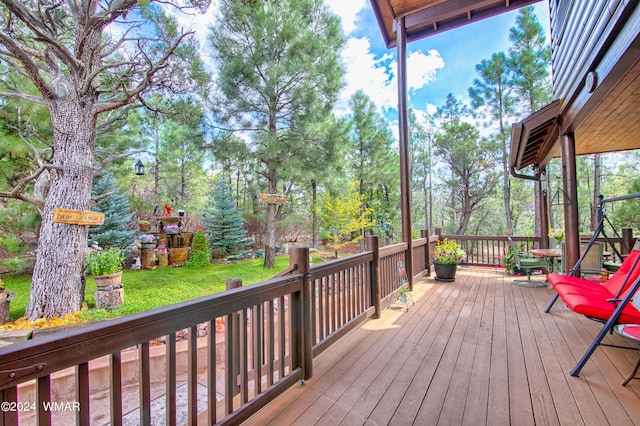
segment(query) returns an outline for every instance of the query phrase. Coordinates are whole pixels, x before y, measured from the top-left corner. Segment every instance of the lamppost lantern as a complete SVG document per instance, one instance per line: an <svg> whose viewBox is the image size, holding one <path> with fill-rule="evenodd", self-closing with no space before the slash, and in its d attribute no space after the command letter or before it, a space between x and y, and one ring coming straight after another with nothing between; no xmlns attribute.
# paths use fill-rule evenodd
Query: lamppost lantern
<svg viewBox="0 0 640 426"><path fill-rule="evenodd" d="M138 175L144 175L145 173L144 166L140 159L138 160L135 165L134 167L135 169L135 174Z"/></svg>

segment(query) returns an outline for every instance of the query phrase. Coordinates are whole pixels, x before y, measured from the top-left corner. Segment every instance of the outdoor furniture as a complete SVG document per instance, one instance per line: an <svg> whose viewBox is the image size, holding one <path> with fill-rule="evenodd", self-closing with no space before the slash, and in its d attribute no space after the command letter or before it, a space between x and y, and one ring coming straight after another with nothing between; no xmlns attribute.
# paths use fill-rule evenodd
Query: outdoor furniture
<svg viewBox="0 0 640 426"><path fill-rule="evenodd" d="M617 333L633 341L639 345L638 348L640 352L640 324L617 324L614 329ZM621 385L626 386L635 376L637 372L640 367L640 353L638 359L636 363L634 368L631 373L628 377ZM632 301L632 305L640 312L640 297L636 295Z"/></svg>
<svg viewBox="0 0 640 426"><path fill-rule="evenodd" d="M588 244L584 244L579 247L579 251L582 258L582 261L579 268L581 277L597 275L599 277L603 267L603 260L604 244L600 242L595 242L589 250Z"/></svg>
<svg viewBox="0 0 640 426"><path fill-rule="evenodd" d="M614 326L619 323L635 323L640 324L640 312L629 303L640 287L640 251L634 250L627 257L617 272L602 284L597 282L569 275L553 274L548 274L547 279L558 294L544 312L548 313L559 296L571 310L594 320L605 323L603 327L576 366L570 373L573 376L578 376L581 369L592 354L599 345L616 346L600 343L607 333L612 331Z"/></svg>
<svg viewBox="0 0 640 426"><path fill-rule="evenodd" d="M562 257L562 252L560 252L555 249L532 249L530 252L535 255L540 257L544 257L549 259L548 263L553 268L548 272L552 271L558 273L562 273L563 269L562 267L563 263L561 259Z"/></svg>
<svg viewBox="0 0 640 426"><path fill-rule="evenodd" d="M536 256L534 257L521 257L513 240L508 236L509 243L511 244L515 259L517 268L526 272L527 278L526 280L517 279L513 280L513 284L521 286L532 287L542 287L546 286L546 281L531 280L531 274L533 270L537 270L544 269L546 273L550 270L549 265L545 258Z"/></svg>
<svg viewBox="0 0 640 426"><path fill-rule="evenodd" d="M609 272L613 272L617 271L620 267L621 263L612 260L608 260L603 262L603 267L609 271ZM640 239L637 239L634 244L632 248L632 252L634 250L640 250ZM627 256L622 254L623 258Z"/></svg>

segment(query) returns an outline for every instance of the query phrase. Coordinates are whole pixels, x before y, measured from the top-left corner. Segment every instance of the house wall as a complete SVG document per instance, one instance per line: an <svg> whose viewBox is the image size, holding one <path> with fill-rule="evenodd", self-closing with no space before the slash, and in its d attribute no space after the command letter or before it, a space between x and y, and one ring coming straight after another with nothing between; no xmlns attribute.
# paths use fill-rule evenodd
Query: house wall
<svg viewBox="0 0 640 426"><path fill-rule="evenodd" d="M597 105L624 75L628 69L621 69L617 66L625 55L629 55L630 48L636 40L640 23L640 9L636 0L549 0L551 26L551 38L554 99L562 99L562 133L573 131L578 128L582 121ZM585 78L590 71L595 71L597 75L596 89L590 94L585 85Z"/></svg>

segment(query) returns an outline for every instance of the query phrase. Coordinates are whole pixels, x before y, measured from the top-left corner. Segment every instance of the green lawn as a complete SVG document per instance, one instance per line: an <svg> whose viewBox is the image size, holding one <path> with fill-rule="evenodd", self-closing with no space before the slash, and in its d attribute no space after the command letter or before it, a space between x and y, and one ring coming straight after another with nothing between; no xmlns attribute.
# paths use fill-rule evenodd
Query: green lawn
<svg viewBox="0 0 640 426"><path fill-rule="evenodd" d="M263 268L263 259L259 258L230 264L214 264L201 268L164 268L152 270L124 270L123 279L125 305L113 310L96 309L94 303L94 293L97 288L92 277L88 277L85 298L89 307L83 316L89 320L97 320L122 316L147 310L223 291L226 290L226 279L237 278L242 279L244 286L268 280L289 266L289 256L277 256L275 269ZM11 302L11 319L14 320L24 315L29 295L31 276L4 276L5 289L15 292L15 297Z"/></svg>

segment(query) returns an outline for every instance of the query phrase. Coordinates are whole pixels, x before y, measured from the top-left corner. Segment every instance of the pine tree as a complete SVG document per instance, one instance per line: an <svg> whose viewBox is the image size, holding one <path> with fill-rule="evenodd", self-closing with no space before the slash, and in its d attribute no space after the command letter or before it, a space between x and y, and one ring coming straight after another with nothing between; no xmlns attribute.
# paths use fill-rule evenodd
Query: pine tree
<svg viewBox="0 0 640 426"><path fill-rule="evenodd" d="M207 201L209 207L206 211L205 215L205 219L209 242L215 257L225 257L230 260L237 260L245 257L249 251L247 248L250 244L250 240L245 237L246 230L242 229L244 221L233 199L231 185L223 181L217 184L215 189L212 194L213 198Z"/></svg>
<svg viewBox="0 0 640 426"><path fill-rule="evenodd" d="M100 199L92 210L105 213L104 224L89 228L89 243L96 241L102 247L114 247L123 249L127 249L133 245L136 229L131 230L133 223L133 214L128 200L119 190L116 186L112 172L105 172L105 174L94 180L92 191L92 198L105 197Z"/></svg>
<svg viewBox="0 0 640 426"><path fill-rule="evenodd" d="M198 267L202 267L210 264L211 251L209 243L204 233L199 229L195 234L192 244L192 250L188 260L187 260L184 267L190 267L194 268Z"/></svg>

